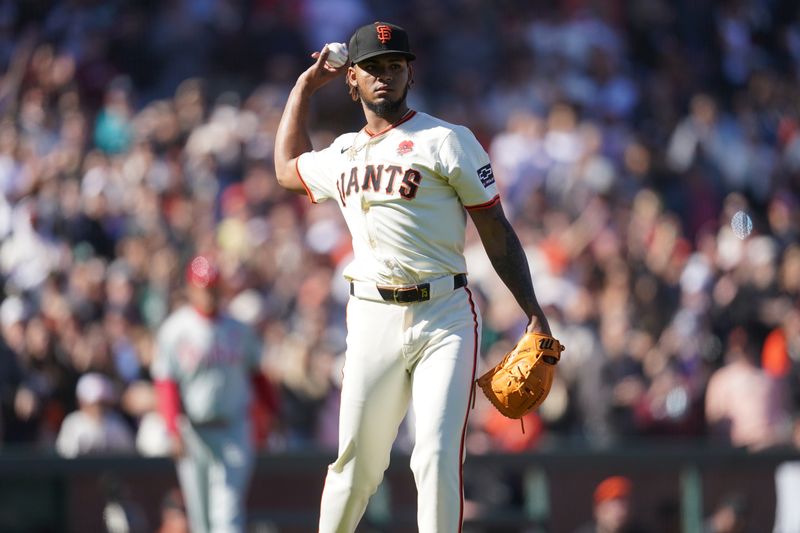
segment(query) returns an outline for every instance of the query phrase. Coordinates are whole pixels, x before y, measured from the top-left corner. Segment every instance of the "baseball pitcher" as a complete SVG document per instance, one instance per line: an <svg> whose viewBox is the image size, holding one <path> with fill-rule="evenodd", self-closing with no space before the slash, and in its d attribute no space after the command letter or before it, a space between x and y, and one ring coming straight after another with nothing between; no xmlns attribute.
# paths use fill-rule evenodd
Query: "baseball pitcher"
<svg viewBox="0 0 800 533"><path fill-rule="evenodd" d="M391 447L410 404L413 408L415 442L410 462L418 492L418 531L423 532L460 532L463 516L462 464L471 393L476 376L481 318L468 284L463 253L467 212L475 224L491 262L528 317L528 332L550 334L548 323L535 296L527 262L517 236L504 215L489 158L469 130L407 107L406 96L413 80L413 55L405 29L380 21L357 29L348 43L349 61L338 67L328 63L328 45L312 55L317 61L300 75L288 99L277 133L274 158L278 181L283 187L307 195L311 202L337 201L352 236L354 259L343 273L350 283L347 323L348 331L341 399L338 457L329 467L322 495L319 528L321 532L354 532L388 465ZM360 131L342 134L323 150L313 151L306 124L312 95L322 86L343 75L353 100L361 103L366 123Z"/></svg>

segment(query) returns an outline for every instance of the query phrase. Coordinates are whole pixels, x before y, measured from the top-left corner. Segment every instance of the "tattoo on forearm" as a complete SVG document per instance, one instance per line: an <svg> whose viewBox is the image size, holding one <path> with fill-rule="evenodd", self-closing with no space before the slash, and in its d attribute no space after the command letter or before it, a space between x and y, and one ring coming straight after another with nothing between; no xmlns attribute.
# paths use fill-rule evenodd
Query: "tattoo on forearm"
<svg viewBox="0 0 800 533"><path fill-rule="evenodd" d="M518 238L508 222L506 222L506 229L504 241L502 245L502 252L492 254L491 259L492 264L499 276L515 297L520 305L526 313L531 313L536 305L536 299L530 275L530 270L524 250Z"/></svg>

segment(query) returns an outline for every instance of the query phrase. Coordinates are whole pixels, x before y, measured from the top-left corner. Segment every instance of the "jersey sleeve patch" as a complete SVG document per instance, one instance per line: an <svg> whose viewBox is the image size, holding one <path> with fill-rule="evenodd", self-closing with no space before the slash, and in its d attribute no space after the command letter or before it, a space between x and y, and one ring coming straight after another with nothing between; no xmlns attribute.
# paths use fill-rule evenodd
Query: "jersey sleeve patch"
<svg viewBox="0 0 800 533"><path fill-rule="evenodd" d="M484 188L488 188L490 186L495 183L495 180L491 166L491 164L487 164L477 170L478 178L479 176L480 181Z"/></svg>

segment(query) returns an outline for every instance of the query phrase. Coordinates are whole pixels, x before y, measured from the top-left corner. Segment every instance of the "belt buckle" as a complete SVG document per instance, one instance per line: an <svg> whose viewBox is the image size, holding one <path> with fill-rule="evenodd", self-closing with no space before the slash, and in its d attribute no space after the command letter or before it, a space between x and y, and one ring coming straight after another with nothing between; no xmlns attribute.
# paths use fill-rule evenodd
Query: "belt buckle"
<svg viewBox="0 0 800 533"><path fill-rule="evenodd" d="M391 298L394 303L406 303L426 301L430 300L430 283L424 283L424 284L407 287L391 287ZM400 299L404 295L414 295L404 299Z"/></svg>
<svg viewBox="0 0 800 533"><path fill-rule="evenodd" d="M400 294L404 294L408 293L412 291L418 292L418 286L412 287L397 287L393 288L392 293L394 303L406 303L399 299Z"/></svg>

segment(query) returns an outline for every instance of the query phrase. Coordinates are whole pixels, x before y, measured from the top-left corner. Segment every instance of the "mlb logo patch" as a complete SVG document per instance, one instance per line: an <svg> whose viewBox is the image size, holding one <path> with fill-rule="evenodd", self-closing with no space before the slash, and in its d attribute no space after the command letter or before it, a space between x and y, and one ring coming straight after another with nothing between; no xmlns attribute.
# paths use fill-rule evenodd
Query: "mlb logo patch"
<svg viewBox="0 0 800 533"><path fill-rule="evenodd" d="M477 174L485 189L486 188L495 183L495 178L494 178L492 169L490 163L477 170Z"/></svg>

